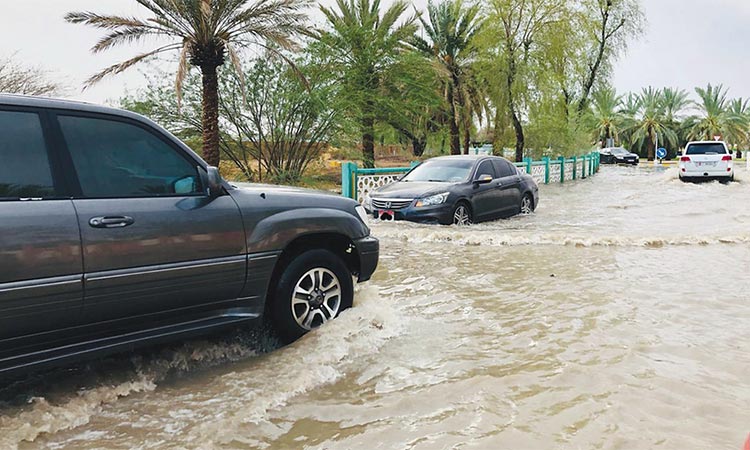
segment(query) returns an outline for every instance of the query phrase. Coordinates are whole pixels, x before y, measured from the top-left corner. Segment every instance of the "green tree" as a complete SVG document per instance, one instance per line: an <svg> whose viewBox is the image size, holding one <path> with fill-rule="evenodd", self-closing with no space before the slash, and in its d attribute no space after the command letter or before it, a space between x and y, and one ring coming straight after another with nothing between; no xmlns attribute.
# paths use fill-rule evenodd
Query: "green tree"
<svg viewBox="0 0 750 450"><path fill-rule="evenodd" d="M750 99L736 98L730 101L727 108L728 113L738 118L741 122L740 126L728 136L729 145L737 151L736 155L737 159L742 157L742 148L746 148L750 140L750 130L747 129L750 127Z"/></svg>
<svg viewBox="0 0 750 450"><path fill-rule="evenodd" d="M643 89L634 104L628 105L635 108L635 113L632 119L630 119L630 127L631 143L640 149L646 143L648 161L653 161L655 157L655 148L657 141L667 143L676 146L679 138L666 119L666 111L661 90L650 87Z"/></svg>
<svg viewBox="0 0 750 450"><path fill-rule="evenodd" d="M296 183L335 134L339 113L332 105L331 98L333 89L329 75L313 62L302 58L295 61L295 69L274 58L262 58L245 67L242 75L226 70L219 77L221 131L220 143L223 159L228 159L241 171L245 180L256 181L264 180L282 183ZM122 99L119 106L148 116L188 142L201 135L201 80L195 75L188 76L184 82L182 106L178 111L173 84L157 74L151 77L148 89ZM299 71L305 77L306 85L300 81Z"/></svg>
<svg viewBox="0 0 750 450"><path fill-rule="evenodd" d="M179 102L182 85L191 65L199 68L202 75L202 119L203 155L209 164L218 166L220 160L219 103L218 68L226 63L227 56L239 72L239 49L255 45L263 47L276 46L286 49L294 48L293 37L304 30L306 16L301 10L307 5L306 0L151 0L135 0L153 16L146 19L100 14L89 12L71 12L66 15L67 22L84 24L105 30L107 34L97 42L91 52L98 53L120 45L142 42L149 38L165 38L168 43L105 69L89 79L86 85L92 85L109 75L121 73L129 68L150 58L168 52L179 52L179 65L176 77L176 94Z"/></svg>
<svg viewBox="0 0 750 450"><path fill-rule="evenodd" d="M398 105L398 99L383 86L392 85L399 76L400 60L416 30L415 17L404 17L409 4L402 0L397 0L381 14L380 0L337 0L335 8L319 7L326 17L327 29L315 33L320 49L328 63L328 67L338 78L340 87L339 106L350 113L358 125L363 148L363 162L366 167L374 167L375 122L385 120Z"/></svg>
<svg viewBox="0 0 750 450"><path fill-rule="evenodd" d="M478 92L477 84L471 80L474 76L472 66L478 55L478 49L473 43L482 26L479 5L466 6L462 0L444 0L436 4L430 1L427 8L428 19L419 18L427 38L415 35L413 44L416 49L432 59L445 84L445 99L450 111L450 132L451 154L461 154L460 126L464 127L464 145L467 152L472 115L483 110L481 101L483 96Z"/></svg>
<svg viewBox="0 0 750 450"><path fill-rule="evenodd" d="M625 117L621 111L623 96L617 94L615 88L603 88L593 92L590 116L591 127L594 131L594 138L602 143L602 147L605 147L608 140L613 139L618 142L621 129L625 121Z"/></svg>
<svg viewBox="0 0 750 450"><path fill-rule="evenodd" d="M577 108L579 114L586 111L591 93L601 79L609 73L613 60L621 53L625 51L630 40L638 35L642 30L643 17L638 0L584 0L582 12L576 16L581 17L579 31L585 35L582 41L584 45L578 50L582 53L575 59L583 64L583 74Z"/></svg>
<svg viewBox="0 0 750 450"><path fill-rule="evenodd" d="M568 19L569 12L566 0L490 0L487 22L482 35L483 47L489 61L484 66L485 78L494 84L494 108L504 108L515 135L515 145L516 161L523 161L525 143L524 126L523 122L525 99L534 86L534 78L544 72L533 70L544 57L547 44L557 34L553 31ZM500 122L496 116L496 123Z"/></svg>
<svg viewBox="0 0 750 450"><path fill-rule="evenodd" d="M709 85L705 88L696 88L695 91L698 95L700 100L694 105L699 109L700 113L696 119L689 135L690 139L695 140L713 140L717 135L727 140L732 136L738 136L745 132L747 121L745 117L741 114L737 114L728 108L727 91L721 84L715 86Z"/></svg>
<svg viewBox="0 0 750 450"><path fill-rule="evenodd" d="M665 88L661 90L663 104L665 112L665 117L666 121L675 124L679 121L679 118L686 108L691 105L688 92L682 89L674 88Z"/></svg>

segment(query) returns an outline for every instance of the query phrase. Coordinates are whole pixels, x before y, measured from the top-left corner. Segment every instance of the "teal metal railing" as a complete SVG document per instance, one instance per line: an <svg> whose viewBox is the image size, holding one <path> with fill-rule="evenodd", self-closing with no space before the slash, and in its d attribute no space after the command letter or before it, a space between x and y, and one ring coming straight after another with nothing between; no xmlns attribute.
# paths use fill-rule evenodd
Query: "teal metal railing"
<svg viewBox="0 0 750 450"><path fill-rule="evenodd" d="M527 158L522 162L513 163L517 168L529 174L540 184L561 183L586 178L599 171L599 155L597 151L585 155L568 158L561 157L554 159L547 157L537 160ZM377 188L391 183L398 180L401 176L413 168L418 163L414 163L409 167L379 168L359 168L354 162L344 162L342 166L342 195L363 202L365 194Z"/></svg>

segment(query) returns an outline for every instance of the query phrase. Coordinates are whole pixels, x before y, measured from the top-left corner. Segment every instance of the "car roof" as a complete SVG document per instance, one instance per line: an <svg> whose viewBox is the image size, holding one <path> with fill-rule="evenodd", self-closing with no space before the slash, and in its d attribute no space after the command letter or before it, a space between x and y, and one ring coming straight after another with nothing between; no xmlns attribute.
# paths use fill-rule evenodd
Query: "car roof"
<svg viewBox="0 0 750 450"><path fill-rule="evenodd" d="M725 141L705 140L701 141L691 141L686 144L686 148L688 145L695 144L721 144L726 146L726 145Z"/></svg>
<svg viewBox="0 0 750 450"><path fill-rule="evenodd" d="M13 106L50 109L58 109L97 113L127 117L142 121L145 119L141 115L120 109L86 102L55 98L33 96L13 94L0 93L0 106Z"/></svg>
<svg viewBox="0 0 750 450"><path fill-rule="evenodd" d="M449 155L445 156L440 156L429 159L440 160L476 160L488 157L488 155Z"/></svg>

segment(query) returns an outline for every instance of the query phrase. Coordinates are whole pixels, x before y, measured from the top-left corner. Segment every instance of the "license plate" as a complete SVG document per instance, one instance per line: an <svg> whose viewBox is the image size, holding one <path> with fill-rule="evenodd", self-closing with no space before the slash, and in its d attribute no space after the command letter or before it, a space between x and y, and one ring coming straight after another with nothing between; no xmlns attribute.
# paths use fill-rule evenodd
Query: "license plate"
<svg viewBox="0 0 750 450"><path fill-rule="evenodd" d="M696 166L714 166L718 163L714 162L696 162Z"/></svg>
<svg viewBox="0 0 750 450"><path fill-rule="evenodd" d="M390 210L378 210L378 217L381 218L385 215L390 216L391 219L395 219L395 215L394 211Z"/></svg>

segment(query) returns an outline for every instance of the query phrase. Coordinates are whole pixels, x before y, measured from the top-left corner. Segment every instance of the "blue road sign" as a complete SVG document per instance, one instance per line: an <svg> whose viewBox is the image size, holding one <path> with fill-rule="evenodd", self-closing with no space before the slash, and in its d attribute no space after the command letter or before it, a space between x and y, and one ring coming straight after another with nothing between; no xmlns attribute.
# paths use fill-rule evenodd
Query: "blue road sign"
<svg viewBox="0 0 750 450"><path fill-rule="evenodd" d="M656 154L657 158L661 159L665 158L667 154L667 150L664 148L658 148L656 152Z"/></svg>

